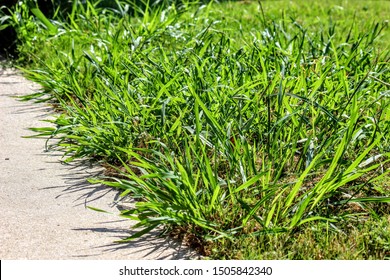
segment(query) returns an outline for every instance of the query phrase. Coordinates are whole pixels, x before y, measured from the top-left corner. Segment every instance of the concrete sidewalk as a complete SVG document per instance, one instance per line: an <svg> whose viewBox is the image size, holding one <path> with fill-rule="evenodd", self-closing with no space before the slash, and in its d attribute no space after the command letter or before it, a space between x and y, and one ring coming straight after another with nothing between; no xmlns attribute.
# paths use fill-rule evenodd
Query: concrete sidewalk
<svg viewBox="0 0 390 280"><path fill-rule="evenodd" d="M50 110L46 105L18 101L14 97L34 92L40 88L28 81L15 71L0 69L0 259L186 259L194 255L176 242L156 237L155 233L131 243L117 244L112 242L129 236L132 221L123 220L115 216L88 210L85 205L101 208L115 213L119 213L113 202L118 193L104 186L92 186L85 183L87 178L100 172L100 168L87 166L74 166L61 164L59 155L44 152L45 140L32 138L28 139L21 137L34 134L27 128L48 126L39 120L50 118Z"/></svg>

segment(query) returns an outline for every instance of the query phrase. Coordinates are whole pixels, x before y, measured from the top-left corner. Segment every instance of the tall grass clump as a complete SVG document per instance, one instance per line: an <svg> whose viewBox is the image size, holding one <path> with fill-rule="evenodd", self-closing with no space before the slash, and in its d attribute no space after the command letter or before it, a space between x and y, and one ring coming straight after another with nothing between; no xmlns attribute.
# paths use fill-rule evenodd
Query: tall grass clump
<svg viewBox="0 0 390 280"><path fill-rule="evenodd" d="M197 245L205 255L217 250L215 244L229 244L244 238L260 241L281 234L293 235L312 226L330 225L333 230L341 231L340 224L389 215L389 177L390 145L389 52L376 48L376 42L387 28L387 23L373 23L362 30L353 24L343 30L331 21L322 22L315 27L305 25L292 16L268 17L260 5L250 19L232 20L232 16L221 17L215 4L199 6L192 3L151 7L147 1L142 10L126 1L115 1L116 7L107 9L87 0L83 6L74 6L66 21L52 21L55 30L48 25L39 49L29 47L30 54L21 49L35 64L35 69L24 69L28 76L43 85L46 100L51 99L57 106L59 115L51 127L34 129L38 135L58 139L51 147L63 150L68 161L84 157L94 158L114 172L112 176L93 180L119 189L123 195L139 198L133 207L122 211L122 216L136 221L141 231L122 241L132 240L161 225ZM44 26L33 21L29 21L38 34ZM245 25L245 20L251 23L251 28ZM129 15L130 6L135 12Z"/></svg>

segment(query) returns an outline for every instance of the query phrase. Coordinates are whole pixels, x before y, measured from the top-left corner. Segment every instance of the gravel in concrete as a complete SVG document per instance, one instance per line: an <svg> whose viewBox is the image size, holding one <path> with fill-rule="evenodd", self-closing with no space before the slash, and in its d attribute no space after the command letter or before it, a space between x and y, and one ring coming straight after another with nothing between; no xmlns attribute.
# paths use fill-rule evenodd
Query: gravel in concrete
<svg viewBox="0 0 390 280"><path fill-rule="evenodd" d="M187 248L173 241L156 237L155 233L132 243L118 244L113 242L129 235L132 221L122 220L116 216L93 211L84 206L87 205L118 213L117 208L113 203L118 193L104 186L91 186L86 183L86 178L99 172L99 168L87 166L74 166L61 164L59 155L45 152L45 139L21 138L33 134L28 128L48 125L39 120L50 118L50 108L42 104L35 104L31 102L21 102L14 97L38 91L38 86L25 79L14 70L0 70L0 259L131 259L185 259L193 257Z"/></svg>

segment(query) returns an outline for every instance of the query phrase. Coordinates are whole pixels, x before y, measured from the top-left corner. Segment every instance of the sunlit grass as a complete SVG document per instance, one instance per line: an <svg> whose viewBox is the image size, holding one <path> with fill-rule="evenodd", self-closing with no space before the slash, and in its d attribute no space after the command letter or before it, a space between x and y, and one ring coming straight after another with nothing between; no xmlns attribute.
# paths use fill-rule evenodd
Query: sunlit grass
<svg viewBox="0 0 390 280"><path fill-rule="evenodd" d="M374 1L352 7L349 2L306 5L299 1L266 1L259 3L188 4L137 10L133 16L127 15L125 1L116 9L105 10L88 2L83 9L75 5L67 20L55 19L56 36L53 29L33 18L16 24L21 37L20 56L31 63L25 73L44 87L45 91L40 98L56 103L60 116L53 121L54 127L33 129L42 136L60 138L52 147L63 151L68 161L82 157L95 158L117 175L90 181L104 183L123 191L122 196L137 196L139 200L132 209L123 210L122 216L136 221L140 232L123 241L129 241L161 225L214 258L387 258L389 250L388 235L375 244L375 251L368 246L366 237L351 229L370 218L370 224L363 228L367 234L371 225L379 231L381 226L388 227L390 139L389 101L389 32L386 20L388 5L383 5L375 21L366 19L380 7ZM319 242L319 247L306 248L304 242L291 242L306 239L313 243ZM351 17L349 11L354 7L357 16ZM329 252L324 253L321 246L330 246ZM349 246L355 246L354 252L348 251Z"/></svg>

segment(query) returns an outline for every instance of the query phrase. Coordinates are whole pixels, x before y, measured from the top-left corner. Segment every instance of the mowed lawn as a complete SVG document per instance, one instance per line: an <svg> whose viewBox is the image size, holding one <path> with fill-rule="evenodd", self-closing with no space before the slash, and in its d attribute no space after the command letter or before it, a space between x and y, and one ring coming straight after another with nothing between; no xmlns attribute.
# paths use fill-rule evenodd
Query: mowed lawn
<svg viewBox="0 0 390 280"><path fill-rule="evenodd" d="M213 3L178 1L174 4L133 5L131 1L111 1L109 8L94 1L59 8L53 19L48 19L37 10L21 3L13 11L14 17L7 20L18 32L19 63L28 77L44 86L43 92L24 98L50 102L58 115L48 128L33 128L37 135L49 138L49 148L62 151L66 162L86 157L106 167L106 176L90 179L91 183L102 183L119 190L124 198L135 198L136 204L122 211L122 216L137 221L137 233L121 242L129 242L157 227L188 244L210 259L390 259L390 67L390 1L297 1L224 1Z"/></svg>

